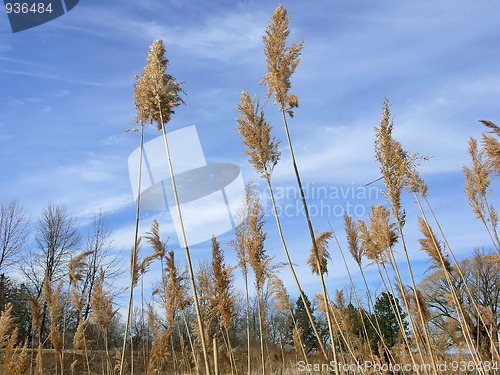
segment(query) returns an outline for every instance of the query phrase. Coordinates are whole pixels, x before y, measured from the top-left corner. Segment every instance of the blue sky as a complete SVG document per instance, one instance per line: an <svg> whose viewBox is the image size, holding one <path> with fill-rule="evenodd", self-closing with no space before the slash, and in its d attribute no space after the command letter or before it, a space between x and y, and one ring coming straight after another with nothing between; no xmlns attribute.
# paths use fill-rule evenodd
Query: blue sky
<svg viewBox="0 0 500 375"><path fill-rule="evenodd" d="M114 231L115 248L124 250L126 260L133 240L134 204L128 173L127 158L139 143L138 133L123 133L132 123L136 113L132 100L134 77L142 72L148 48L154 39L164 39L170 64L169 72L184 83L186 105L179 108L168 126L171 131L195 124L207 161L231 162L241 167L246 182L253 178L264 187L247 163L236 127L237 106L242 89L263 99L266 90L258 84L266 69L261 36L278 2L262 1L145 1L115 0L96 2L82 0L70 13L39 27L12 34L5 11L0 14L0 189L2 202L19 199L35 219L49 202L65 204L78 219L84 234L93 215L101 209L107 212ZM482 129L477 120L486 119L500 124L500 26L498 19L500 4L497 0L472 1L295 1L282 2L290 13L291 42L306 39L300 64L292 80L292 92L298 95L301 104L289 124L302 177L310 186L310 204L319 207L323 204L339 212L348 205L357 206L360 213L369 211L371 204L383 203L383 196L371 189L367 197L354 196L320 201L311 194L325 187L331 191L352 193L353 189L380 177L373 150L374 126L379 125L384 97L391 101L396 135L406 149L434 157L420 168L430 187L430 199L459 258L467 257L475 246L489 248L488 236L469 208L463 192L462 166L468 162L467 143L470 136L480 137ZM305 218L294 214L283 217L285 237L307 294L321 291L305 264L310 245ZM282 157L273 176L273 185L285 193L287 188L296 186L278 110L268 102L266 112L278 138L282 139ZM425 255L418 250L416 218L417 208L410 197L405 197L410 255L420 279L426 269ZM141 233L149 229L153 218L158 218L164 236L170 236L170 246L182 263L185 256L177 241L169 214L147 211L141 213ZM337 249L331 244L332 259L327 285L332 292L348 283ZM273 218L269 216L267 250L281 261L283 257ZM192 247L194 261L210 259L209 241ZM339 214L329 217L343 245L346 241ZM278 200L281 207L297 204L290 191ZM328 230L326 220L319 214L313 216L315 229ZM297 295L285 268L282 273L292 295ZM146 141L157 136L155 127L148 127ZM227 260L234 263L234 253L225 245ZM148 276L148 282L159 276L158 266ZM230 241L230 232L220 241Z"/></svg>

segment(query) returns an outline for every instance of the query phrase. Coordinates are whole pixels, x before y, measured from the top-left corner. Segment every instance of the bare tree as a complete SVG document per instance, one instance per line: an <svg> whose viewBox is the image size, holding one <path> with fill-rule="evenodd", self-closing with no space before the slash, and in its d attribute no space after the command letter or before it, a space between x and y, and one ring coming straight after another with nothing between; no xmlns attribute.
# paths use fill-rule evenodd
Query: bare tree
<svg viewBox="0 0 500 375"><path fill-rule="evenodd" d="M68 272L67 262L72 251L76 249L80 242L80 237L75 218L68 211L64 205L54 205L50 203L43 211L36 227L35 240L38 248L31 250L21 267L21 271L31 287L33 296L36 300L42 295L44 283L58 283ZM47 301L43 301L40 331L42 336L47 333Z"/></svg>
<svg viewBox="0 0 500 375"><path fill-rule="evenodd" d="M72 250L75 250L79 244L80 238L75 218L70 215L65 206L49 204L42 213L36 227L35 241L37 245L37 249L32 249L21 268L22 272L33 288L37 298L41 295L43 282L45 278L52 282L58 282L67 272L66 262Z"/></svg>
<svg viewBox="0 0 500 375"><path fill-rule="evenodd" d="M106 275L106 279L109 281L121 275L123 271L122 265L119 261L119 254L113 254L112 245L112 230L109 224L105 213L99 212L95 216L87 237L87 241L85 250L92 253L88 256L84 279L82 283L82 291L88 296L92 294L96 279L99 277L100 271L102 268ZM83 311L83 319L87 319L91 311L89 298L87 298Z"/></svg>
<svg viewBox="0 0 500 375"><path fill-rule="evenodd" d="M42 216L38 224L36 235L36 240L38 247L41 252L41 262L40 266L44 268L43 274L50 281L58 281L66 274L66 261L71 252L79 245L80 239L75 218L68 213L67 208L63 205L55 205L49 204L47 208L42 212Z"/></svg>
<svg viewBox="0 0 500 375"><path fill-rule="evenodd" d="M6 204L0 204L0 271L2 271L15 263L26 242L27 237L30 224L30 218L19 201L13 200Z"/></svg>
<svg viewBox="0 0 500 375"><path fill-rule="evenodd" d="M482 250L476 249L474 255L461 261L459 265L465 277L464 279L458 276L458 271L456 265L452 266L450 274L453 286L457 293L457 299L462 309L467 324L474 342L474 346L480 349L486 357L491 357L498 349L498 333L500 329L500 276L498 258L496 254ZM450 288L444 276L443 270L439 269L426 277L420 282L419 286L430 312L430 321L436 332L448 346L457 345L464 341L464 333L457 314L457 306L451 298ZM479 308L479 312L475 308L469 295L465 293L466 284ZM480 322L480 314L485 324ZM489 337L493 338L494 343Z"/></svg>

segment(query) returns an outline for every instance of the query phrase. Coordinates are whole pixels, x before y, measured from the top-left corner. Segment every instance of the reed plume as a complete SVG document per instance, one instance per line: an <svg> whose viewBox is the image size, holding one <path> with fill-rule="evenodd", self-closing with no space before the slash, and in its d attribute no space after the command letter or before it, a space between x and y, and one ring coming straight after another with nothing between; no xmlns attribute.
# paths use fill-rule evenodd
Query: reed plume
<svg viewBox="0 0 500 375"><path fill-rule="evenodd" d="M290 79L295 70L300 63L300 55L305 41L286 46L286 40L290 33L288 26L289 18L289 14L280 3L273 14L271 22L268 25L263 39L268 71L260 82L268 88L266 98L270 98L274 94L274 103L279 105L281 112L287 112L292 118L293 114L293 108L298 107L298 96L289 93L291 86Z"/></svg>
<svg viewBox="0 0 500 375"><path fill-rule="evenodd" d="M500 176L500 142L495 137L482 133L482 142L487 158L489 165L493 172ZM497 138L500 137L500 128L491 121L484 120L480 120L481 123L490 129L491 131Z"/></svg>
<svg viewBox="0 0 500 375"><path fill-rule="evenodd" d="M348 249L350 253L360 268L362 266L363 248L360 244L359 233L359 229L357 223L353 221L351 216L349 216L346 211L344 214L344 222L347 240Z"/></svg>
<svg viewBox="0 0 500 375"><path fill-rule="evenodd" d="M383 205L371 206L370 227L369 241L363 241L366 247L364 252L369 259L381 262L386 262L390 257L388 254L398 240L396 224L390 222L390 211ZM363 238L367 236L365 228L360 224L360 228L362 228Z"/></svg>
<svg viewBox="0 0 500 375"><path fill-rule="evenodd" d="M417 217L419 225L419 229L424 237L418 240L421 246L421 250L426 251L432 261L431 269L438 269L443 267L451 274L452 270L450 262L448 258L443 251L441 242L437 238L435 234L425 221L421 217Z"/></svg>
<svg viewBox="0 0 500 375"><path fill-rule="evenodd" d="M310 266L312 273L317 274L327 274L328 270L327 263L328 259L331 259L328 250L328 242L332 237L333 233L330 231L326 231L321 233L316 236L316 241L319 259L320 260L318 269L318 263L316 260L316 256L313 248L310 249L310 255L306 263Z"/></svg>
<svg viewBox="0 0 500 375"><path fill-rule="evenodd" d="M232 268L224 263L224 255L219 243L214 235L212 238L212 269L215 280L215 287L216 303L215 307L226 329L227 329L231 326L234 315L234 307L235 297L232 292Z"/></svg>
<svg viewBox="0 0 500 375"><path fill-rule="evenodd" d="M405 159L405 153L402 148L400 142L396 141L392 136L393 126L393 121L391 120L390 105L386 98L383 105L383 117L379 128L375 127L376 137L375 145L376 159L380 164L380 171L383 177L385 186L388 190L383 193L391 206L392 212L398 223L398 226L404 227L406 214L401 205L401 193L405 186L405 178L407 174L408 166Z"/></svg>
<svg viewBox="0 0 500 375"><path fill-rule="evenodd" d="M265 119L264 112L256 98L252 100L248 92L244 91L240 97L240 103L237 107L241 117L236 119L239 125L237 129L239 133L243 138L246 149L243 153L250 156L249 162L261 176L266 178L271 176L273 170L279 159L280 155L278 148L280 142L271 134L272 127Z"/></svg>
<svg viewBox="0 0 500 375"><path fill-rule="evenodd" d="M163 268L163 258L165 257L168 241L161 241L159 230L159 224L155 218L152 225L151 231L146 233L144 237L149 243L155 251L153 256L161 259L162 263L162 270Z"/></svg>
<svg viewBox="0 0 500 375"><path fill-rule="evenodd" d="M181 94L185 93L181 86L184 82L178 82L173 75L166 73L166 71L169 61L165 56L166 50L162 40L155 40L151 45L148 55L147 62L140 78L136 75L136 82L134 88L134 101L137 111L136 123L156 123L158 131L162 130L163 125L167 123L171 120L171 116L175 113L174 109L184 103Z"/></svg>
<svg viewBox="0 0 500 375"><path fill-rule="evenodd" d="M488 203L487 194L491 191L489 188L491 181L490 175L494 169L492 169L491 164L494 168L494 162L486 160L484 150L479 151L476 139L470 137L468 152L471 157L472 164L471 169L464 165L463 170L466 182L465 187L465 192L472 210L476 214L476 218L480 220L486 228L493 244L498 254L500 255L500 240L497 233L498 221L498 215L494 207Z"/></svg>

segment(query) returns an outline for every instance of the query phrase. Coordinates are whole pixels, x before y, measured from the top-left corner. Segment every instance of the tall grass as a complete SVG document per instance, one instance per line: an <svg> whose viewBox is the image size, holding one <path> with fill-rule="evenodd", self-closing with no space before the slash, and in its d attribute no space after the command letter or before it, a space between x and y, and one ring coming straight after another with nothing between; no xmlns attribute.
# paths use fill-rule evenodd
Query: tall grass
<svg viewBox="0 0 500 375"><path fill-rule="evenodd" d="M341 224L345 232L345 241L340 240L329 221L330 230L319 233L314 230L295 156L288 123L298 105L298 96L290 93L292 76L298 66L304 42L287 45L289 15L283 6L279 5L266 29L263 39L268 71L260 82L267 87L266 101L272 97L282 116L289 150L311 241L310 248L297 252L297 257L320 279L314 304L318 311L310 308L289 254L273 191L272 176L281 154L277 140L258 100L243 91L238 107L237 126L251 164L266 183L272 201L277 231L292 278L303 306L292 303L285 281L278 276L281 263L270 252L264 207L252 182L247 185L233 239L229 244L236 250L237 266L228 264L224 251L226 245L213 236L211 243L211 259L194 272L183 224L169 150L166 127L176 107L183 103L181 83L165 71L168 63L162 41L157 40L151 45L147 63L134 88L137 130L141 130L138 191L127 313L121 353L114 337L118 308L108 277L102 268L91 291L82 282L89 252L84 252L68 261L67 290L62 281L45 278L40 299L27 294L31 324L27 341L18 340L20 328L12 305L7 303L0 315L0 373L8 375L97 374L131 373L144 374L279 374L297 373L299 362L307 365L303 372L317 373L312 366L331 359L324 347L330 346L334 362L351 368L328 367L328 372L339 374L364 374L370 372L363 364L417 366L414 373L439 375L438 364L464 362L474 366L475 373L485 375L496 373L486 366L500 360L498 345L500 298L498 215L491 199L493 181L500 176L500 127L489 121L480 121L491 133L482 135L482 143L471 137L468 147L472 165L464 167L465 196L478 220L483 224L495 253L480 252L464 262L458 260L430 203L428 187L416 168L425 158L405 150L393 134L394 128L388 99L384 100L381 123L375 128L375 158L378 163L386 204L373 205L369 214L356 220L346 213ZM144 237L154 252L140 260L141 240L139 224L144 125L154 122L163 135L187 266L186 271L176 263L175 254L160 237L160 227L156 220ZM428 260L430 274L418 285L409 251L418 247ZM161 267L160 279L149 301L145 300L144 276L158 259ZM348 287L328 293L326 275L340 271L340 257L347 272ZM419 211L414 228L407 228L407 214L403 196L406 191L414 199ZM141 280L140 325L133 324L133 291ZM236 267L240 268L244 293L237 290ZM396 250L402 250L408 273L402 271ZM91 314L84 320L83 308L89 297ZM413 244L405 234L410 231L420 235ZM130 357L124 355L130 334ZM48 313L47 325L43 323L44 304ZM339 253L329 246L333 239ZM359 274L363 287L355 285ZM482 298L488 292L496 298ZM369 282L368 272L377 280ZM74 338L69 345L65 336ZM457 368L449 374L461 373Z"/></svg>

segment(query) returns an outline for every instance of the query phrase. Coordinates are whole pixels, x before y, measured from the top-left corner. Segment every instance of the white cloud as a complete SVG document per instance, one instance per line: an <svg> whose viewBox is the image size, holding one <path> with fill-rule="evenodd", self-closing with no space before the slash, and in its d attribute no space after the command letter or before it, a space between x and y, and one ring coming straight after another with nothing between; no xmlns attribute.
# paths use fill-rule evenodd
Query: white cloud
<svg viewBox="0 0 500 375"><path fill-rule="evenodd" d="M152 20L139 19L138 17L127 14L120 14L104 9L98 11L94 9L82 9L77 16L77 21L84 22L89 31L100 33L100 29L104 37L109 29L126 34L133 38L145 39L150 42L155 39L162 39L167 46L175 46L192 54L192 58L198 57L221 60L234 59L233 62L254 50L261 47L261 37L266 25L268 16L257 12L239 11L225 12L221 14L208 14L202 19L201 24L191 25L174 26ZM83 26L78 28L84 30ZM90 23L94 27L89 27Z"/></svg>

